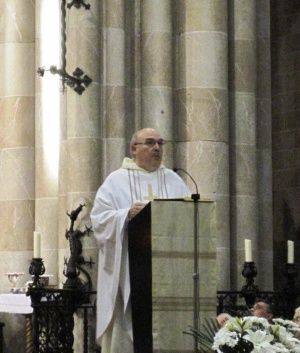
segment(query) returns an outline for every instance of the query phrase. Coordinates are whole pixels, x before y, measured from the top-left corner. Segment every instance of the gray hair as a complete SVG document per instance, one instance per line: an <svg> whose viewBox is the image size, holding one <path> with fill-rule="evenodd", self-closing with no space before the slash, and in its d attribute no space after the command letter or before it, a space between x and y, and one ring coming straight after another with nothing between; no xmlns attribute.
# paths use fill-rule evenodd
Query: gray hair
<svg viewBox="0 0 300 353"><path fill-rule="evenodd" d="M131 139L130 142L130 147L134 146L134 144L135 144L137 140L138 134L140 130L138 131L137 131L133 134Z"/></svg>
<svg viewBox="0 0 300 353"><path fill-rule="evenodd" d="M142 131L147 130L151 130L157 132L154 128L147 127L145 128L140 129L133 134L130 142L130 147L132 147L136 142L138 138L138 136Z"/></svg>

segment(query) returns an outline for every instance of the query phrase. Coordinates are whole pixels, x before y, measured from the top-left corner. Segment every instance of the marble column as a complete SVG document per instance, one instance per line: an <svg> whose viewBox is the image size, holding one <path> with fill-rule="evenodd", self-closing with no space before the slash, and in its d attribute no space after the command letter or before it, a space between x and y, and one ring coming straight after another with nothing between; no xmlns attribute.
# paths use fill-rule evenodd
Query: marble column
<svg viewBox="0 0 300 353"><path fill-rule="evenodd" d="M218 0L206 1L190 0L177 2L174 26L176 62L175 69L175 86L174 103L176 108L174 113L176 157L176 166L184 168L192 174L196 181L202 198L208 198L216 201L217 218L217 228L218 289L228 289L230 278L229 192L228 145L228 110L227 67L228 43L227 30L227 2ZM188 178L187 181L190 188L195 193L195 187Z"/></svg>
<svg viewBox="0 0 300 353"><path fill-rule="evenodd" d="M1 273L18 271L28 273L28 260L32 258L34 218L35 177L34 173L35 163L34 138L34 104L35 100L34 82L35 70L34 66L35 34L34 18L35 10L33 2L29 0L20 2L16 0L0 0L0 7L1 19L0 24L0 119L1 123L0 136L0 217L1 239L0 243L1 259L0 263ZM0 284L1 292L9 289L8 281L4 280ZM27 280L29 276L24 276L24 280L21 280L19 284Z"/></svg>
<svg viewBox="0 0 300 353"><path fill-rule="evenodd" d="M244 261L244 238L252 239L254 253L254 258L256 262L257 256L258 232L258 219L257 209L258 205L257 192L256 138L256 86L257 82L256 61L256 0L240 0L230 2L229 13L230 38L229 65L230 111L230 171L231 215L230 219L232 252L232 287L240 288L242 281L241 271Z"/></svg>

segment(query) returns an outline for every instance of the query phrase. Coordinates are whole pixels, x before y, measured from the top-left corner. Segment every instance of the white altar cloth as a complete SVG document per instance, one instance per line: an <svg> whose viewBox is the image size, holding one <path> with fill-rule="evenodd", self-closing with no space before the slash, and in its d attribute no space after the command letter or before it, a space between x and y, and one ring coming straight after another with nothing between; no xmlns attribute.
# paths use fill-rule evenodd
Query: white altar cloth
<svg viewBox="0 0 300 353"><path fill-rule="evenodd" d="M0 312L12 313L19 314L30 314L34 311L31 305L31 298L25 294L0 293Z"/></svg>

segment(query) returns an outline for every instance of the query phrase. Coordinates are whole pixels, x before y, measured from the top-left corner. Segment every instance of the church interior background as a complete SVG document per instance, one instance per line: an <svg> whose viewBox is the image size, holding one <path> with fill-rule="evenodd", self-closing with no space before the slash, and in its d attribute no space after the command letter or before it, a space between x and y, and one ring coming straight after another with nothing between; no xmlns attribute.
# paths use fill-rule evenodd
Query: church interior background
<svg viewBox="0 0 300 353"><path fill-rule="evenodd" d="M63 91L59 77L46 71L43 78L37 74L38 67L61 66L60 0L0 0L0 254L0 274L16 271L27 273L33 249L33 231L38 230L42 236L42 255L47 272L54 275L51 280L53 285L60 285L64 280L62 273L64 258L69 252L65 234L68 224L66 213L81 203L86 205L80 217L80 225L90 225L89 216L96 190L107 175L120 166L124 155L128 155L128 146L132 132L142 127L155 127L166 140L164 165L183 168L195 178L201 197L212 199L216 206L216 262L217 290L239 289L243 282L241 271L244 260L244 239L252 239L253 255L258 271L256 282L262 290L280 289L285 271L287 239L295 241L295 264L300 264L300 187L300 133L299 126L300 90L300 1L291 0L86 0L91 9L72 7L66 10L66 70L71 73L79 66L93 81L80 95L67 85ZM0 320L5 322L6 353L22 352L23 317L0 313ZM83 255L97 262L97 248L92 236L83 240ZM9 290L8 279L3 276L0 285L1 293ZM96 265L91 271L94 287L96 283ZM190 189L195 188L190 180L186 179ZM26 274L22 281L30 279Z"/></svg>

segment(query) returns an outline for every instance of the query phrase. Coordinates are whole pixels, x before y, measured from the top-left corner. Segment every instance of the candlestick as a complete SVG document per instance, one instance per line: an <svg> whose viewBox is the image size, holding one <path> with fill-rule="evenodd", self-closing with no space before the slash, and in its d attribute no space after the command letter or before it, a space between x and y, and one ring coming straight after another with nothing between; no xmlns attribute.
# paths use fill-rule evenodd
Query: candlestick
<svg viewBox="0 0 300 353"><path fill-rule="evenodd" d="M288 254L287 255L287 263L290 264L294 264L294 241L292 241L288 240L287 243Z"/></svg>
<svg viewBox="0 0 300 353"><path fill-rule="evenodd" d="M44 266L42 258L38 257L37 258L33 258L31 261L29 269L29 274L32 275L33 279L33 283L30 286L30 288L38 288L43 287L43 282L42 284L39 277L45 273L45 266Z"/></svg>
<svg viewBox="0 0 300 353"><path fill-rule="evenodd" d="M252 261L245 261L244 266L242 272L243 277L246 278L246 284L242 287L241 292L242 297L244 297L247 305L249 307L253 306L256 297L259 290L257 285L255 285L254 280L257 274L256 264Z"/></svg>
<svg viewBox="0 0 300 353"><path fill-rule="evenodd" d="M251 262L253 261L252 256L252 244L251 240L247 239L245 239L245 262Z"/></svg>
<svg viewBox="0 0 300 353"><path fill-rule="evenodd" d="M41 236L40 232L34 231L34 236L33 253L33 258L41 258Z"/></svg>

